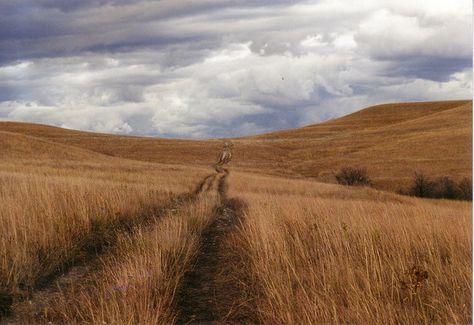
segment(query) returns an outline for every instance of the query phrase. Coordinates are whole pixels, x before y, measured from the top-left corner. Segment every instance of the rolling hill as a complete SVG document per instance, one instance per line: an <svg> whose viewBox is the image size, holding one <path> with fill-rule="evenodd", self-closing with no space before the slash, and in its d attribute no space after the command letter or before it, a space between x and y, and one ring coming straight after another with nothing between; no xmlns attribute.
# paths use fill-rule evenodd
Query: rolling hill
<svg viewBox="0 0 474 325"><path fill-rule="evenodd" d="M471 323L472 276L472 202L461 200L436 200L405 196L374 188L327 184L335 181L333 173L342 166L365 166L378 188L395 191L407 183L415 170L420 170L431 176L471 177L471 127L472 101L450 101L380 105L368 108L347 116L307 127L233 139L233 159L230 164L214 165L223 149L223 139L195 141L109 135L69 130L43 125L9 122L0 123L0 285L0 324L168 324L237 323L242 324L411 323Z"/></svg>
<svg viewBox="0 0 474 325"><path fill-rule="evenodd" d="M60 160L83 161L109 161L113 159L112 157L96 152L85 149L51 141L46 138L35 137L23 134L0 131L0 157L4 160L31 159L40 160Z"/></svg>
<svg viewBox="0 0 474 325"><path fill-rule="evenodd" d="M333 180L332 172L340 167L347 166L366 166L375 182L376 186L387 189L394 189L409 182L415 170L434 176L449 175L455 177L471 176L472 156L472 101L446 101L440 102L406 103L381 105L370 107L347 116L320 124L298 129L272 133L253 138L268 143L284 143L286 147L285 167L297 174L325 181Z"/></svg>
<svg viewBox="0 0 474 325"><path fill-rule="evenodd" d="M407 184L415 171L422 171L431 176L448 175L455 178L471 176L472 156L472 100L454 101L400 103L379 105L363 109L355 113L319 124L249 137L234 138L234 158L230 166L240 170L300 178L308 177L325 182L335 182L333 172L343 166L362 166L367 168L375 186L382 189L397 190ZM223 142L217 139L199 141L111 135L69 130L44 125L10 122L0 122L0 131L12 133L25 135L33 139L75 147L111 156L143 161L171 164L208 166L213 164Z"/></svg>

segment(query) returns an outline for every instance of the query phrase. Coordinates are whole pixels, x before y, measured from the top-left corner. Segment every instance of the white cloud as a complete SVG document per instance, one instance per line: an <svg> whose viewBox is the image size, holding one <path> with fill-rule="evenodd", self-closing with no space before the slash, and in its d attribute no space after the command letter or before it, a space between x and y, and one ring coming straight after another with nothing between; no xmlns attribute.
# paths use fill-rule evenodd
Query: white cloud
<svg viewBox="0 0 474 325"><path fill-rule="evenodd" d="M471 33L466 33L466 27L470 28L470 15L465 15L456 16L446 15L443 19L430 23L425 22L430 19L425 16L410 15L406 15L385 9L381 9L376 11L360 24L355 37L356 42L360 43L361 48L368 50L370 55L377 58L386 59L395 59L398 57L421 56L430 56L456 58L469 56L472 50L472 42Z"/></svg>
<svg viewBox="0 0 474 325"><path fill-rule="evenodd" d="M471 68L472 37L471 4L466 0L446 2L441 0L425 1L366 0L355 2L332 0L272 3L268 1L248 2L229 2L214 0L204 2L194 1L183 3L171 1L130 3L118 1L112 6L96 6L96 1L86 2L79 7L61 3L60 10L52 9L54 0L46 7L26 6L24 14L36 28L27 28L15 38L10 29L15 20L0 22L0 47L5 50L0 54L0 118L45 123L93 131L188 137L234 136L308 124L347 113L371 104L390 101L471 98L472 73Z"/></svg>

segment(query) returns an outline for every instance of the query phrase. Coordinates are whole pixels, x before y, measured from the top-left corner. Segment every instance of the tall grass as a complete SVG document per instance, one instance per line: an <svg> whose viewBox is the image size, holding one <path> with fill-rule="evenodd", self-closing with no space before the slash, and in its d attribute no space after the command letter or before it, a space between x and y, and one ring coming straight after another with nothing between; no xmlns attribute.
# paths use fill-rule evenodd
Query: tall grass
<svg viewBox="0 0 474 325"><path fill-rule="evenodd" d="M64 266L109 243L116 235L116 229L123 225L133 225L135 221L149 215L178 194L189 192L207 172L203 170L190 170L150 164L129 162L125 161L106 165L98 163L77 163L61 161L24 161L18 160L14 162L1 162L0 171L0 293L12 295L25 295L30 289L40 286L50 275L60 271Z"/></svg>
<svg viewBox="0 0 474 325"><path fill-rule="evenodd" d="M437 202L401 197L368 189L357 192L339 186L232 173L229 182L230 196L245 200L248 206L243 223L238 234L233 238L234 246L246 262L247 286L255 292L254 301L260 321L266 323L309 324L342 323L370 324L417 323L444 323L466 324L471 322L471 203L441 201Z"/></svg>
<svg viewBox="0 0 474 325"><path fill-rule="evenodd" d="M174 302L176 291L184 274L197 250L200 234L210 221L219 198L216 192L210 192L202 195L195 201L168 213L152 223L139 228L131 234L122 234L116 247L103 259L97 270L92 270L80 279L72 279L57 292L40 308L40 313L36 315L36 320L64 323L99 324L170 324L175 321L176 313Z"/></svg>
<svg viewBox="0 0 474 325"><path fill-rule="evenodd" d="M463 324L471 322L471 203L417 199L365 188L351 188L314 182L232 172L229 177L229 196L246 202L243 221L226 242L231 259L241 271L232 273L245 290L245 297L233 306L257 315L261 323L313 324L322 323L452 323ZM164 214L159 208L180 194L190 192L209 170L122 161L108 165L99 162L35 161L0 162L0 292L27 297L27 292L72 261L83 259L104 247L108 248L101 258L83 268L74 268L52 291L38 291L32 307L26 302L16 304L15 314L25 323L43 322L99 324L168 324L176 321L175 293L197 250L201 233L210 221L215 207L221 204L215 179L195 201L182 201Z"/></svg>

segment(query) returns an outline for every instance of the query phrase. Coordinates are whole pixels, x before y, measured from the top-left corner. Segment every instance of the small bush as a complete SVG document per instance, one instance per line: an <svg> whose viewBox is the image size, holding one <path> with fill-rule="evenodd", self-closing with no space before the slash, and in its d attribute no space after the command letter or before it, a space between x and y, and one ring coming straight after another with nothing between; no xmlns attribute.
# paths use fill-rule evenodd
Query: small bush
<svg viewBox="0 0 474 325"><path fill-rule="evenodd" d="M413 180L413 184L409 191L409 194L419 197L433 197L433 193L435 192L435 183L430 180L424 174L420 172L415 172L415 174Z"/></svg>
<svg viewBox="0 0 474 325"><path fill-rule="evenodd" d="M435 186L435 190L434 195L436 198L457 199L459 196L459 189L458 184L448 176L444 176L439 178L434 182Z"/></svg>
<svg viewBox="0 0 474 325"><path fill-rule="evenodd" d="M472 201L473 196L472 191L472 181L468 178L464 177L460 182L458 186L459 186L459 199L463 200L467 200Z"/></svg>
<svg viewBox="0 0 474 325"><path fill-rule="evenodd" d="M341 168L339 172L335 174L336 179L339 184L352 186L365 185L371 185L371 181L365 168L343 167L345 168Z"/></svg>
<svg viewBox="0 0 474 325"><path fill-rule="evenodd" d="M444 176L440 177L433 181L421 172L415 172L413 179L413 183L407 194L413 196L429 198L451 199L464 200L472 200L472 181L466 177L458 183L448 176Z"/></svg>

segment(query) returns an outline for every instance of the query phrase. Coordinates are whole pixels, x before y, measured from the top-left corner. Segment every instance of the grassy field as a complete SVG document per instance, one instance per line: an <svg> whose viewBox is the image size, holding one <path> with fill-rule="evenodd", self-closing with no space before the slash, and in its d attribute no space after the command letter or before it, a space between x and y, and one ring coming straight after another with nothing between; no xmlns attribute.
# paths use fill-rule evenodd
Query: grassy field
<svg viewBox="0 0 474 325"><path fill-rule="evenodd" d="M71 148L11 134L2 138L2 148L9 148L10 155L5 154L0 162L0 228L2 232L0 239L0 291L9 296L22 297L47 283L57 273L115 243L121 230L129 229L149 221L150 217L178 197L192 192L203 176L209 174L209 170L153 164L103 156L80 149Z"/></svg>
<svg viewBox="0 0 474 325"><path fill-rule="evenodd" d="M333 173L343 166L359 166L366 167L377 188L396 191L408 185L415 171L423 171L430 177L449 176L459 179L471 176L472 156L472 101L443 101L439 102L404 103L381 105L367 108L347 116L310 126L251 137L233 139L235 153L231 166L243 171L301 178L312 178L319 181L334 183L335 179ZM32 124L0 122L0 130L23 134L116 157L168 164L184 164L198 166L209 166L215 162L222 144L217 140L196 141L117 136L82 132Z"/></svg>
<svg viewBox="0 0 474 325"><path fill-rule="evenodd" d="M146 223L138 225L131 233L120 232L113 248L108 250L95 264L80 267L75 269L56 283L60 290L45 292L30 303L20 303L15 306L17 321L30 322L45 322L103 324L170 324L175 322L177 311L174 307L176 293L183 276L198 248L200 234L211 219L213 210L219 202L219 198L215 191L202 192L194 201L187 201Z"/></svg>
<svg viewBox="0 0 474 325"><path fill-rule="evenodd" d="M256 305L259 322L269 324L338 324L342 323L359 324L425 324L430 323L449 324L469 324L471 320L472 204L463 202L437 202L403 197L370 189L348 189L335 185L234 173L230 178L229 195L248 202L243 224L232 240L232 245L246 261L242 266L249 275L248 290L256 293L252 304Z"/></svg>
<svg viewBox="0 0 474 325"><path fill-rule="evenodd" d="M223 322L275 324L356 323L462 324L471 323L472 257L472 202L419 199L392 193L407 185L416 169L430 176L471 177L471 101L442 102L381 105L317 125L258 136L234 139L233 160L226 166L213 166L222 151L222 140L195 141L116 136L75 131L46 126L8 122L0 122L0 324L154 324ZM333 173L343 166L364 166L373 180L374 188L336 185Z"/></svg>

